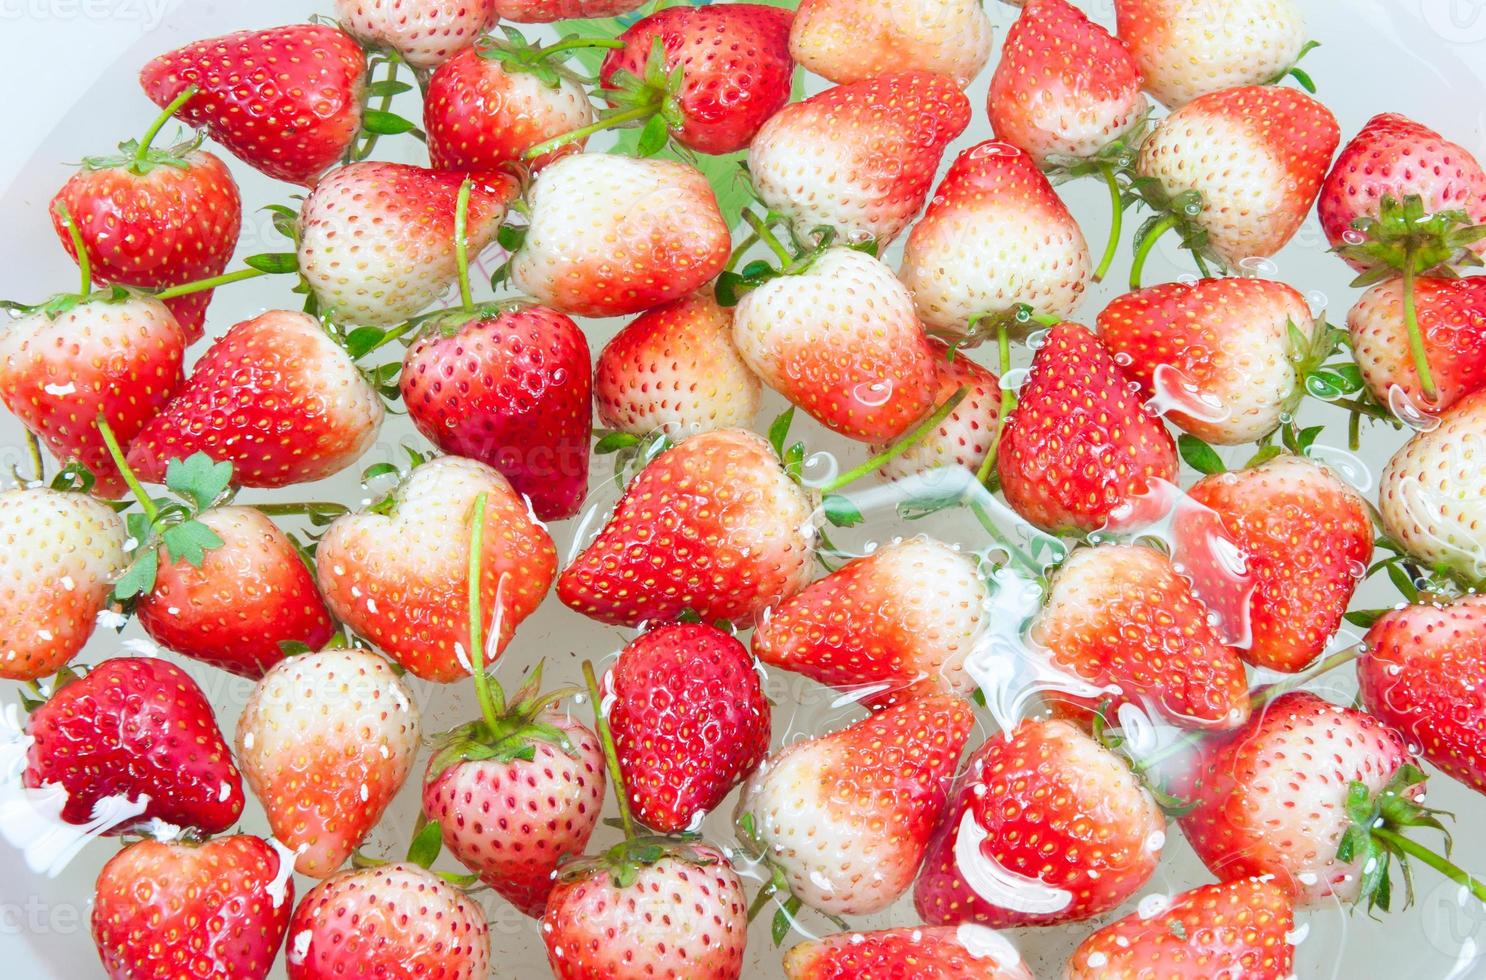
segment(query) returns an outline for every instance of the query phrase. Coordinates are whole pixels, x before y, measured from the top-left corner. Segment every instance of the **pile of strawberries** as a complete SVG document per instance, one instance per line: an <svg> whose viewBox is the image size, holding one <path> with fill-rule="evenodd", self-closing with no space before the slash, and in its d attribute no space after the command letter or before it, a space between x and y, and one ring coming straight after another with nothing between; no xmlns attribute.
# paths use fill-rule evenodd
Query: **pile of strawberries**
<svg viewBox="0 0 1486 980"><path fill-rule="evenodd" d="M289 978L488 976L493 965L481 887L533 918L558 978L739 978L752 918L815 936L783 954L790 978L1031 978L1007 930L1110 914L1147 886L1178 828L1216 880L1093 930L1066 966L1069 978L1291 977L1297 907L1340 901L1383 910L1411 899L1413 860L1486 900L1486 886L1450 862L1442 815L1424 805L1425 765L1486 793L1486 356L1486 171L1461 147L1403 115L1378 115L1347 142L1299 61L1312 46L1293 0L1117 0L1114 35L1064 0L1026 0L1001 46L986 108L995 140L954 147L979 113L963 90L992 60L992 25L979 0L645 3L641 0L337 0L336 18L204 40L151 60L139 82L162 112L143 137L84 164L50 202L57 238L81 268L79 290L13 309L0 337L0 398L30 431L34 469L0 497L0 677L19 683L28 719L5 737L6 837L25 848L58 828L124 841L98 878L91 932L110 978L265 978L282 953ZM584 663L585 687L544 690L540 668L505 689L494 668L552 591L571 614L635 632L606 672ZM1361 292L1342 329L1263 269L1315 209ZM389 412L406 413L430 447L362 474L391 491L359 503L235 503L240 488L291 488L348 470L367 454ZM255 682L230 745L198 683L157 654L74 663L94 632L133 619L163 649ZM859 721L776 747L763 672L789 670L859 706ZM1413 428L1369 502L1326 464L1312 403L1357 445L1375 427ZM883 531L865 556L836 549L830 534L880 519L862 482L885 482L903 520L959 510L983 532L959 544ZM222 154L296 188L295 206L268 206L284 248L239 260L243 202ZM360 851L425 750L419 823L403 861ZM426 731L407 678L474 688L480 715L446 733ZM1097 257L1053 185L1080 178L1108 188L1113 227ZM562 560L547 524L584 515L595 454L625 489ZM1129 291L1100 311L1080 310L1089 286L1109 273L1130 210L1141 214ZM790 429L797 412L863 447L862 459L829 474ZM258 289L287 307L208 331L214 289ZM1197 277L1142 288L1144 261L1166 234L1191 255ZM850 923L910 895L922 925L855 933ZM1338 705L1302 687L1344 664L1358 672L1359 701ZM1394 609L1351 609L1359 582L1376 573L1401 593ZM733 839L703 839L702 820L737 792ZM426 143L427 168L374 158L390 140ZM594 358L582 318L628 320ZM609 793L622 837L590 847ZM236 830L248 792L263 805L268 828ZM766 388L791 407L754 431ZM173 119L197 132L181 146L155 145ZM832 84L800 100L797 67ZM512 24L561 22L541 45ZM494 256L489 300L470 269ZM1360 645L1337 639L1345 621L1369 629ZM468 873L429 870L444 848ZM393 111L422 93L421 121ZM297 901L292 873L319 880Z"/></svg>

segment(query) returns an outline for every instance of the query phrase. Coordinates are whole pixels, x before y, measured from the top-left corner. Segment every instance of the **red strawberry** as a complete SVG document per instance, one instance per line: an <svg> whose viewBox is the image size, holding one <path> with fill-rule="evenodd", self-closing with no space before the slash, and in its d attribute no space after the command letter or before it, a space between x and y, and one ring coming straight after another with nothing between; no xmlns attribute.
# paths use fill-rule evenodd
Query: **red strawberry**
<svg viewBox="0 0 1486 980"><path fill-rule="evenodd" d="M913 70L936 72L955 78L962 88L978 75L990 58L994 27L978 0L897 0L888 4L869 0L801 0L790 40L790 49L798 61L809 71L842 85L894 72Z"/></svg>
<svg viewBox="0 0 1486 980"><path fill-rule="evenodd" d="M933 403L944 404L961 388L967 389L964 398L936 428L883 466L880 472L888 479L901 479L956 465L977 473L986 459L997 431L1003 393L997 376L975 362L962 350L950 355L950 348L940 340L930 339L929 346L935 361L938 389ZM872 448L873 453L886 452L888 445L879 443Z"/></svg>
<svg viewBox="0 0 1486 980"><path fill-rule="evenodd" d="M495 0L336 0L336 13L346 31L367 46L391 51L416 71L425 72L438 67L473 44L479 36L495 19Z"/></svg>
<svg viewBox="0 0 1486 980"><path fill-rule="evenodd" d="M604 423L615 430L642 437L656 431L665 431L674 440L725 427L749 428L760 406L760 384L733 344L733 310L719 306L709 291L703 291L647 312L619 331L599 355L594 380L597 411Z"/></svg>
<svg viewBox="0 0 1486 980"><path fill-rule="evenodd" d="M550 23L563 20L612 17L631 12L643 5L644 0L494 0L494 8L500 19L518 22Z"/></svg>
<svg viewBox="0 0 1486 980"><path fill-rule="evenodd" d="M831 915L866 915L885 910L911 885L946 802L947 787L975 721L968 703L952 695L934 695L901 703L834 733L788 745L770 757L744 786L735 817L743 844L773 865L797 900Z"/></svg>
<svg viewBox="0 0 1486 980"><path fill-rule="evenodd" d="M1021 516L1044 530L1099 530L1114 513L1151 488L1153 480L1175 481L1178 463L1173 441L1162 425L1141 404L1110 354L1084 326L1065 322L1052 329L1035 356L1030 375L1020 392L1020 404L1008 417L997 460L1005 498Z"/></svg>
<svg viewBox="0 0 1486 980"><path fill-rule="evenodd" d="M54 674L80 652L94 631L98 616L106 607L114 580L128 565L125 524L110 507L83 494L39 488L0 491L0 568L7 570L0 588L0 678L30 682Z"/></svg>
<svg viewBox="0 0 1486 980"><path fill-rule="evenodd" d="M1284 455L1246 471L1208 476L1189 490L1191 500L1217 513L1230 539L1243 552L1248 579L1254 586L1248 602L1251 643L1238 653L1257 666L1289 673L1303 670L1322 654L1340 625L1360 579L1372 558L1373 527L1364 498L1321 465L1300 457ZM1204 584L1205 569L1192 569L1200 593ZM1180 518L1176 533L1184 534Z"/></svg>
<svg viewBox="0 0 1486 980"><path fill-rule="evenodd" d="M1486 275L1459 279L1419 278L1413 284L1416 317L1422 345L1436 391L1433 400L1425 396L1411 353L1404 304L1404 284L1395 278L1373 286L1355 303L1347 318L1354 358L1373 397L1398 413L1445 411L1465 396L1486 386Z"/></svg>
<svg viewBox="0 0 1486 980"><path fill-rule="evenodd" d="M629 626L671 620L690 608L704 623L725 620L746 629L762 611L801 589L810 575L813 543L808 524L813 509L804 492L786 475L766 440L746 430L726 429L697 435L658 456L630 483L606 527L559 576L556 593L565 605L600 622Z"/></svg>
<svg viewBox="0 0 1486 980"><path fill-rule="evenodd" d="M783 967L789 980L859 980L863 978L912 978L916 980L1034 980L1014 946L998 933L980 926L966 925L958 927L922 927L887 929L870 932L840 933L797 945L786 954Z"/></svg>
<svg viewBox="0 0 1486 980"><path fill-rule="evenodd" d="M610 725L631 811L640 822L658 832L673 833L692 829L761 763L769 748L770 710L751 656L736 638L711 626L700 624L668 624L648 632L627 645L606 677L604 688Z"/></svg>
<svg viewBox="0 0 1486 980"><path fill-rule="evenodd" d="M762 127L751 146L748 163L752 185L768 208L787 217L801 236L812 235L819 226L833 226L848 243L875 240L883 249L904 229L923 206L945 147L964 131L970 119L970 104L952 78L929 72L903 72L829 89L804 101L786 106Z"/></svg>
<svg viewBox="0 0 1486 980"><path fill-rule="evenodd" d="M530 221L522 246L511 261L512 282L539 302L565 313L598 317L635 314L691 293L723 271L731 250L731 238L710 184L698 170L678 161L638 159L612 154L583 154L562 158L544 169L528 194Z"/></svg>
<svg viewBox="0 0 1486 980"><path fill-rule="evenodd" d="M1213 980L1219 978L1258 980L1283 980L1293 975L1294 942L1294 909L1285 890L1266 879L1254 878L1201 886L1181 894L1149 914L1146 908L1100 929L1078 946L1072 957L1066 980L1138 980L1159 975L1164 980Z"/></svg>
<svg viewBox="0 0 1486 980"><path fill-rule="evenodd" d="M1114 909L1144 885L1157 867L1165 838L1165 821L1155 802L1124 761L1066 722L1028 720L1009 733L992 736L968 763L928 852L914 895L916 911L931 925L977 923L994 927L1053 924L1084 919Z"/></svg>
<svg viewBox="0 0 1486 980"><path fill-rule="evenodd" d="M1486 792L1486 737L1478 722L1486 708L1486 596L1468 594L1446 604L1409 605L1385 613L1370 629L1357 670L1363 706L1374 716L1398 729L1418 753L1446 774L1481 792Z"/></svg>
<svg viewBox="0 0 1486 980"><path fill-rule="evenodd" d="M399 382L405 407L420 432L444 452L479 460L502 472L516 492L527 497L540 520L564 519L577 513L587 492L592 420L591 359L585 335L569 317L538 305L485 312L453 311L430 322L406 354Z"/></svg>
<svg viewBox="0 0 1486 980"><path fill-rule="evenodd" d="M491 634L484 660L492 664L513 636L518 625L542 603L556 570L557 556L552 540L500 473L476 461L448 455L416 467L392 496L390 506L338 518L325 533L316 552L317 577L329 606L338 618L418 677L448 684L470 674L468 569L470 554L470 525L479 495L488 495L482 547L482 628Z"/></svg>
<svg viewBox="0 0 1486 980"><path fill-rule="evenodd" d="M199 567L184 561L170 561L163 546L153 589L139 598L135 610L141 625L158 644L184 655L255 680L285 656L281 644L293 641L317 650L328 641L336 628L293 541L262 513L250 507L221 507L202 512L196 519L224 543L206 552Z"/></svg>
<svg viewBox="0 0 1486 980"><path fill-rule="evenodd" d="M1115 355L1127 375L1139 383L1143 394L1168 411L1171 421L1207 442L1227 445L1254 442L1278 428L1285 413L1295 411L1291 398L1298 383L1294 360L1305 353L1292 351L1291 326L1311 338L1314 319L1303 295L1284 283L1254 278L1228 278L1169 283L1132 292L1114 300L1098 317L1098 329L1105 347Z"/></svg>
<svg viewBox="0 0 1486 980"><path fill-rule="evenodd" d="M240 776L203 691L182 670L164 661L147 658L119 658L103 662L81 679L63 685L31 715L28 731L31 742L22 779L25 786L45 792L52 786L65 791L59 817L68 824L85 825L95 822L111 797L128 812L114 826L100 829L101 833L122 834L155 819L210 834L223 831L240 817L244 802Z"/></svg>
<svg viewBox="0 0 1486 980"><path fill-rule="evenodd" d="M677 144L701 153L724 154L747 148L762 125L789 102L794 66L788 44L793 13L778 7L752 3L728 3L715 6L664 8L634 23L619 38L626 46L608 52L599 73L604 96L616 110L660 114Z"/></svg>
<svg viewBox="0 0 1486 980"><path fill-rule="evenodd" d="M130 445L128 462L142 481L162 482L168 460L186 458L198 451L234 465L234 482L245 487L279 487L326 478L355 463L375 439L384 415L380 399L346 352L329 337L314 318L297 312L271 311L232 327L199 358L189 379Z"/></svg>
<svg viewBox="0 0 1486 980"><path fill-rule="evenodd" d="M199 90L178 113L192 127L201 128L245 163L274 178L308 186L342 157L360 131L366 71L364 52L352 37L330 26L299 24L259 31L245 31L194 43L154 59L141 70L140 81L148 97L164 108L193 83Z"/></svg>
<svg viewBox="0 0 1486 980"><path fill-rule="evenodd" d="M880 708L921 695L942 691L967 696L977 687L965 670L965 662L986 634L989 595L976 558L931 538L919 537L887 545L815 582L774 609L757 627L752 648L763 663L800 673L823 684L855 694L869 707Z"/></svg>
<svg viewBox="0 0 1486 980"><path fill-rule="evenodd" d="M133 297L121 300L89 299L52 316L41 310L9 322L0 334L0 395L9 409L39 438L58 461L80 461L97 479L97 495L114 498L127 490L95 424L102 415L123 445L128 446L149 420L153 418L181 384L186 336L170 312L155 300Z"/></svg>
<svg viewBox="0 0 1486 980"><path fill-rule="evenodd" d="M975 319L1004 317L1023 304L1049 316L1068 316L1079 304L1090 274L1091 262L1086 241L1076 222L1031 157L1006 143L987 140L961 153L944 177L922 218L911 231L905 246L901 277L913 294L919 316L928 328L953 336L965 335Z"/></svg>
<svg viewBox="0 0 1486 980"><path fill-rule="evenodd" d="M1097 686L1116 688L1113 703L1149 703L1174 723L1191 728L1230 729L1243 723L1249 716L1248 681L1238 652L1224 645L1201 600L1193 593L1191 584L1162 552L1144 546L1111 544L1075 550L1052 576L1047 604L1033 626L1031 636L1059 666ZM1058 696L1072 703L1080 714L1100 707L1099 702Z"/></svg>
<svg viewBox="0 0 1486 980"><path fill-rule="evenodd" d="M489 975L490 943L485 913L476 901L435 874L410 862L345 871L317 885L303 897L290 922L286 958L288 980L328 980L357 974L382 977L437 977L443 980L482 980Z"/></svg>
<svg viewBox="0 0 1486 980"><path fill-rule="evenodd" d="M908 291L886 264L858 250L832 247L802 271L772 279L741 297L734 312L733 338L745 362L766 383L831 430L865 442L894 440L933 407L935 371L934 352L928 345Z"/></svg>
<svg viewBox="0 0 1486 980"><path fill-rule="evenodd" d="M239 835L214 839L201 844L141 841L112 856L98 877L92 915L92 933L106 975L114 980L173 980L187 976L204 980L264 980L269 974L288 925L293 902L293 885L280 853L259 837Z"/></svg>
<svg viewBox="0 0 1486 980"><path fill-rule="evenodd" d="M297 872L322 879L332 874L351 854L377 822L405 780L419 745L420 719L410 693L386 661L365 651L328 650L289 657L269 670L256 687L237 723L236 750L248 782L264 809L275 837L295 852Z"/></svg>

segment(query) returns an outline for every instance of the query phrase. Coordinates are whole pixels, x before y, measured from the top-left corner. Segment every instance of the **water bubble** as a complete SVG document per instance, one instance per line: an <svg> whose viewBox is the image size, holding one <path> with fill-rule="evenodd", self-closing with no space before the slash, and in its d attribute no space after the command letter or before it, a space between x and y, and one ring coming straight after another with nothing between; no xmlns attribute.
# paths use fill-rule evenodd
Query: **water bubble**
<svg viewBox="0 0 1486 980"><path fill-rule="evenodd" d="M993 857L986 854L983 845L989 835L978 823L973 809L967 809L961 820L954 849L955 864L968 887L985 901L998 907L1027 914L1052 914L1067 908L1074 898L1071 892L1048 885L1039 879L1027 877L1008 869Z"/></svg>
<svg viewBox="0 0 1486 980"><path fill-rule="evenodd" d="M1145 406L1157 415L1164 416L1171 413L1178 413L1193 420L1209 423L1219 423L1231 418L1231 410L1214 396L1202 391L1198 383L1175 366L1168 364L1157 365L1153 374L1152 385L1153 395Z"/></svg>
<svg viewBox="0 0 1486 980"><path fill-rule="evenodd" d="M1030 374L1030 368L1016 368L1006 372L1000 379L999 386L1004 391L1018 392L1025 383Z"/></svg>
<svg viewBox="0 0 1486 980"><path fill-rule="evenodd" d="M1310 457L1324 463L1333 470L1346 482L1359 492L1364 494L1371 490L1373 485L1373 475L1361 458L1347 450L1318 443L1310 446L1306 454Z"/></svg>
<svg viewBox="0 0 1486 980"><path fill-rule="evenodd" d="M1318 290L1310 290L1305 295L1305 300L1313 318L1320 319L1329 308L1329 298L1326 293Z"/></svg>
<svg viewBox="0 0 1486 980"><path fill-rule="evenodd" d="M1236 264L1239 274L1246 278L1276 279L1280 271L1278 265L1268 258L1259 256L1241 258Z"/></svg>
<svg viewBox="0 0 1486 980"><path fill-rule="evenodd" d="M857 402L868 407L879 407L887 403L892 397L895 385L890 378L876 381L859 383L852 389L851 396Z"/></svg>
<svg viewBox="0 0 1486 980"><path fill-rule="evenodd" d="M1388 389L1388 406L1391 413L1400 421L1415 431L1428 432L1438 428L1441 423L1440 417L1429 413L1420 407L1401 386L1394 384Z"/></svg>

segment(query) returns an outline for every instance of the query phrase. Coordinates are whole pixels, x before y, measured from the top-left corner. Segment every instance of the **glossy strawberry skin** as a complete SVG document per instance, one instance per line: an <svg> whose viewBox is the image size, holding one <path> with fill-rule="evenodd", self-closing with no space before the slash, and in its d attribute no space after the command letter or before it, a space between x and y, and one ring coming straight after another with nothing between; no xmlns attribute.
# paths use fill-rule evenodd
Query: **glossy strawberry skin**
<svg viewBox="0 0 1486 980"><path fill-rule="evenodd" d="M1477 275L1453 279L1420 276L1413 284L1417 320L1423 347L1437 391L1433 400L1424 395L1411 352L1405 318L1402 280L1389 279L1370 288L1349 311L1347 323L1355 360L1374 399L1398 413L1406 402L1422 413L1441 413L1486 385L1486 276Z"/></svg>
<svg viewBox="0 0 1486 980"><path fill-rule="evenodd" d="M785 954L784 969L789 980L863 980L867 978L911 980L1034 980L1013 945L1004 937L984 927L970 925L955 927L906 927L863 932L839 933L801 943Z"/></svg>

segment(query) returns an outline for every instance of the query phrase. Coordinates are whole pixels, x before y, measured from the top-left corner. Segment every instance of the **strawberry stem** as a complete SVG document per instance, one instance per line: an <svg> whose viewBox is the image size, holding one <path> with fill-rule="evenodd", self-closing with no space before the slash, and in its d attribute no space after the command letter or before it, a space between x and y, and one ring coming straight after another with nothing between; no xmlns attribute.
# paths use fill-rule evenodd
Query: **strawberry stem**
<svg viewBox="0 0 1486 980"><path fill-rule="evenodd" d="M1117 253L1122 232L1124 204L1115 169L1108 162L1099 165L1099 172L1109 191L1111 202L1111 226L1104 255L1092 278L1095 283L1102 282L1109 270Z"/></svg>
<svg viewBox="0 0 1486 980"><path fill-rule="evenodd" d="M342 504L330 502L307 502L305 503L257 503L246 505L267 516L337 516L350 513L350 509Z"/></svg>
<svg viewBox="0 0 1486 980"><path fill-rule="evenodd" d="M1140 290L1144 266L1157 241L1177 224L1179 218L1173 214L1167 214L1149 230L1139 244L1130 273L1129 286L1132 291Z"/></svg>
<svg viewBox="0 0 1486 980"><path fill-rule="evenodd" d="M467 227L469 204L473 180L467 175L459 186L454 222L455 247L459 290L463 309L467 311L472 309L473 304L469 272Z"/></svg>
<svg viewBox="0 0 1486 980"><path fill-rule="evenodd" d="M74 248L79 269L81 282L79 294L85 296L92 290L91 261L80 231L70 211L65 203L59 200L56 205L58 214L64 224Z"/></svg>
<svg viewBox="0 0 1486 980"><path fill-rule="evenodd" d="M191 84L181 91L165 108L141 137L130 168L132 173L139 175L147 172L146 163L153 141L167 122L199 91L195 84Z"/></svg>
<svg viewBox="0 0 1486 980"><path fill-rule="evenodd" d="M144 489L128 464L124 454L111 428L101 414L96 421L96 425L111 457L125 482L140 505L144 514L152 525L157 521L159 512L153 500L149 498Z"/></svg>
<svg viewBox="0 0 1486 980"><path fill-rule="evenodd" d="M647 104L612 114L593 123L568 132L538 144L528 149L523 156L524 160L531 161L570 143L585 139L600 132L653 116L660 110L661 102L658 100L652 104Z"/></svg>
<svg viewBox="0 0 1486 980"><path fill-rule="evenodd" d="M572 37L552 45L542 47L540 53L542 60L548 60L554 55L560 54L568 51L598 48L614 50L625 48L629 43L615 38L588 38Z"/></svg>
<svg viewBox="0 0 1486 980"><path fill-rule="evenodd" d="M504 693L498 684L493 684L486 675L483 655L484 644L481 603L483 535L488 495L482 492L476 499L472 516L468 581L469 639L470 645L469 658L478 700L485 720L493 738L501 727L501 717L504 707Z"/></svg>
<svg viewBox="0 0 1486 980"><path fill-rule="evenodd" d="M600 740L610 780L612 784L626 841L636 838L635 824L629 806L627 793L612 734L602 709L602 700L592 661L585 661L582 666L586 687L593 706L596 733Z"/></svg>
<svg viewBox="0 0 1486 980"><path fill-rule="evenodd" d="M1373 827L1370 832L1374 838L1403 854L1418 860L1469 890L1477 900L1486 903L1486 884L1450 861L1421 844L1386 827Z"/></svg>
<svg viewBox="0 0 1486 980"><path fill-rule="evenodd" d="M768 247L784 266L788 266L794 262L795 257L779 240L768 226L765 220L750 209L742 211L742 216L752 229L757 239Z"/></svg>
<svg viewBox="0 0 1486 980"><path fill-rule="evenodd" d="M823 496L837 492L846 486L882 467L920 442L935 428L945 420L968 394L968 387L962 386L932 413L905 436L885 450L862 464L822 486L816 488Z"/></svg>
<svg viewBox="0 0 1486 980"><path fill-rule="evenodd" d="M990 514L978 500L967 498L966 504L978 521L1001 549L1006 551L1010 557L1032 575L1035 581L1042 581L1045 569L1034 561L1012 542L995 522Z"/></svg>
<svg viewBox="0 0 1486 980"><path fill-rule="evenodd" d="M201 292L238 282L260 277L271 273L260 269L248 268L206 279L170 287L152 294L153 298L161 301Z"/></svg>
<svg viewBox="0 0 1486 980"><path fill-rule="evenodd" d="M384 81L385 93L381 98L378 109L383 112L388 112L395 96L395 83L399 74L400 60L393 56L387 62L387 69ZM351 162L359 162L370 156L378 141L379 135L373 132L367 132L360 139L360 145L351 152Z"/></svg>
<svg viewBox="0 0 1486 980"><path fill-rule="evenodd" d="M29 429L25 429L26 448L36 483L44 483L46 478L45 464L39 439L35 433Z"/></svg>
<svg viewBox="0 0 1486 980"><path fill-rule="evenodd" d="M1403 309L1411 354L1424 397L1432 402L1438 401L1438 389L1433 377L1418 320L1415 293L1415 266L1414 249L1411 243L1407 248L1408 256L1403 266L1402 275Z"/></svg>
<svg viewBox="0 0 1486 980"><path fill-rule="evenodd" d="M995 470L999 454L999 444L1003 435L1007 418L1016 405L1016 393L1001 383L1001 401L995 428L987 454L977 473L977 481L983 485L987 484ZM1004 317L998 324L998 385L1010 370L1010 338Z"/></svg>

